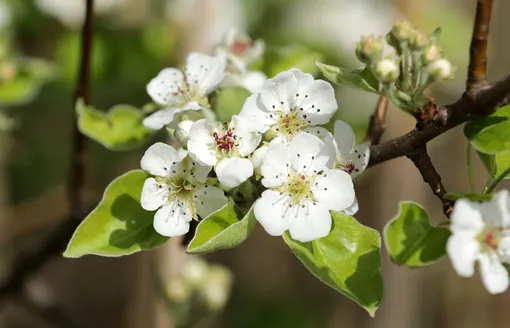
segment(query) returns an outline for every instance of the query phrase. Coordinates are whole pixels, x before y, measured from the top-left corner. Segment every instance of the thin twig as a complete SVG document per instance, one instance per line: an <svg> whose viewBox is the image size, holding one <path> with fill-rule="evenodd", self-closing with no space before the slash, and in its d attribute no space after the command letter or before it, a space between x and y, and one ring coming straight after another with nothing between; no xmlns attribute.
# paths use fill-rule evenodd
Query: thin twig
<svg viewBox="0 0 510 328"><path fill-rule="evenodd" d="M375 145L379 144L383 134L386 129L386 117L388 106L388 100L385 96L381 96L378 101L375 111L371 116L370 121L365 140L369 142L371 145Z"/></svg>
<svg viewBox="0 0 510 328"><path fill-rule="evenodd" d="M471 157L471 144L468 140L466 147L466 164L468 176L470 190L471 194L475 192L475 186L473 173Z"/></svg>
<svg viewBox="0 0 510 328"><path fill-rule="evenodd" d="M486 193L488 194L492 192L500 182L504 179L509 175L510 175L510 168L508 168L504 171L497 177L488 183L486 187L485 188L484 193Z"/></svg>
<svg viewBox="0 0 510 328"><path fill-rule="evenodd" d="M487 47L490 25L493 0L478 0L476 10L475 19L470 47L470 56L468 70L468 77L466 85L466 88L468 92L481 86L487 84Z"/></svg>
<svg viewBox="0 0 510 328"><path fill-rule="evenodd" d="M431 188L433 192L441 201L443 205L443 212L448 218L453 209L454 201L443 198L446 193L447 193L441 181L441 177L435 169L434 165L432 163L427 151L426 146L423 146L412 152L406 155L411 160L418 169L422 175L423 179Z"/></svg>

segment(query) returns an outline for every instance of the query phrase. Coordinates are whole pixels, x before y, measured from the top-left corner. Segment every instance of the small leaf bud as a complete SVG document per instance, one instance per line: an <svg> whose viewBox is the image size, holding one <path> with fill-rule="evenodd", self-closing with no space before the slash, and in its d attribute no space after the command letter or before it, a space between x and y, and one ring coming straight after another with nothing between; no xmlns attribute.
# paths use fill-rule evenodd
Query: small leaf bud
<svg viewBox="0 0 510 328"><path fill-rule="evenodd" d="M383 46L379 38L373 37L375 36L370 36L366 37L362 36L360 40L357 44L356 51L356 55L358 59L362 62L366 64L370 64L377 60L381 57L382 53Z"/></svg>
<svg viewBox="0 0 510 328"><path fill-rule="evenodd" d="M424 48L427 44L427 36L423 33L417 30L413 30L410 38L410 42L409 45L412 50L420 50Z"/></svg>
<svg viewBox="0 0 510 328"><path fill-rule="evenodd" d="M394 60L390 59L383 59L376 64L376 70L375 68L377 78L381 81L384 82L392 82L396 80L399 76L400 74L400 70L398 65Z"/></svg>
<svg viewBox="0 0 510 328"><path fill-rule="evenodd" d="M428 72L433 79L436 80L443 80L451 78L453 75L453 69L452 65L450 61L444 58L440 58L430 63L427 67Z"/></svg>

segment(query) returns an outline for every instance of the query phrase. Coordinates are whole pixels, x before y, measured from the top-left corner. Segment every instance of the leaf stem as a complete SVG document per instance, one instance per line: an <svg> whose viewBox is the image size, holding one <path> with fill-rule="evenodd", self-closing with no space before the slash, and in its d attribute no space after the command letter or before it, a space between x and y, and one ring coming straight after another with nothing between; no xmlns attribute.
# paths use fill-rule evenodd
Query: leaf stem
<svg viewBox="0 0 510 328"><path fill-rule="evenodd" d="M473 175L472 165L471 156L471 145L469 141L467 142L466 151L466 163L468 176L470 192L473 193L475 192L475 185Z"/></svg>
<svg viewBox="0 0 510 328"><path fill-rule="evenodd" d="M504 178L510 174L510 168L508 168L504 171L497 177L488 181L484 190L484 193L487 194L491 193L495 188Z"/></svg>

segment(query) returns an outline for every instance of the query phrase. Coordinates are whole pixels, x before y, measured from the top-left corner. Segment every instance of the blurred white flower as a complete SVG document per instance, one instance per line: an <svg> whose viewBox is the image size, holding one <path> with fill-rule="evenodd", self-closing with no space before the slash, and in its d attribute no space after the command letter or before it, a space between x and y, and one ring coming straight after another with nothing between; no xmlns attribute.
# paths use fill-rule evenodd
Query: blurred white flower
<svg viewBox="0 0 510 328"><path fill-rule="evenodd" d="M444 58L439 58L439 59L432 61L427 67L429 74L435 79L443 80L447 79L452 78L454 70L452 65L450 61Z"/></svg>
<svg viewBox="0 0 510 328"><path fill-rule="evenodd" d="M398 78L400 74L400 70L398 64L394 61L396 60L388 59L384 59L377 62L376 67L375 69L377 78L383 82L392 82L394 81Z"/></svg>

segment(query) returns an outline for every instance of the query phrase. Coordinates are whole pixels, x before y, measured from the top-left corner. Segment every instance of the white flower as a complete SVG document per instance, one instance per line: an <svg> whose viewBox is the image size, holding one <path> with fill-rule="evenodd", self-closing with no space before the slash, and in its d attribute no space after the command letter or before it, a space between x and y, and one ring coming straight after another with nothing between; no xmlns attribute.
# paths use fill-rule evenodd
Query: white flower
<svg viewBox="0 0 510 328"><path fill-rule="evenodd" d="M206 184L207 176L212 167L201 166L189 157L179 153L172 147L163 143L157 143L148 148L141 160L141 168L155 177L146 178L141 195L141 205L145 210L152 211L157 210L154 219L154 228L159 234L170 237L183 235L189 231L189 222L193 219L197 219L197 214L203 218L222 207L228 201L221 189Z"/></svg>
<svg viewBox="0 0 510 328"><path fill-rule="evenodd" d="M184 120L178 123L176 130L175 128L175 136L176 138L179 142L182 147L186 147L189 140L189 132L194 122L189 120Z"/></svg>
<svg viewBox="0 0 510 328"><path fill-rule="evenodd" d="M264 146L259 147L258 149L254 151L251 157L251 161L253 165L255 172L259 175L261 175L261 167L265 156L269 147L264 145Z"/></svg>
<svg viewBox="0 0 510 328"><path fill-rule="evenodd" d="M389 59L383 59L376 64L376 74L378 78L379 79L384 82L390 82L394 81L399 77L400 71L400 70L397 63L393 60Z"/></svg>
<svg viewBox="0 0 510 328"><path fill-rule="evenodd" d="M248 70L248 66L257 60L263 55L265 46L264 42L260 40L253 41L248 35L241 33L236 28L230 28L225 34L221 43L216 46L215 51L216 55L225 58L228 64L229 71L243 72Z"/></svg>
<svg viewBox="0 0 510 328"><path fill-rule="evenodd" d="M475 261L479 262L482 280L487 290L492 294L502 293L509 287L509 278L508 273L502 262L510 263L510 199L507 190L501 190L491 202L480 203L472 202L466 199L461 199L456 202L451 217L451 229L452 233L447 243L447 251L454 268L459 275L465 277L471 277L474 273L474 265Z"/></svg>
<svg viewBox="0 0 510 328"><path fill-rule="evenodd" d="M269 189L264 191L261 198L254 204L254 213L256 218L270 235L276 236L281 235L288 229L293 239L304 242L324 237L328 235L331 229L332 222L330 210L342 211L353 204L355 196L352 179L347 173L341 170L329 169L335 159L328 155L332 152L326 149L328 146L315 136L305 133L299 133L288 146L280 143L271 145L265 156L261 170L263 177L262 184Z"/></svg>
<svg viewBox="0 0 510 328"><path fill-rule="evenodd" d="M230 123L213 125L212 123L204 119L195 122L190 129L188 147L191 157L203 165L215 166L215 171L218 178L219 182L228 187L232 188L237 186L253 175L253 167L252 163L249 159L245 158L253 152L261 141L261 135L249 128L250 122L244 118L234 115Z"/></svg>
<svg viewBox="0 0 510 328"><path fill-rule="evenodd" d="M435 60L430 63L427 68L429 73L433 78L441 80L448 79L452 77L453 75L453 69L452 65L450 61L444 58L440 58L440 59Z"/></svg>
<svg viewBox="0 0 510 328"><path fill-rule="evenodd" d="M188 55L184 74L179 70L175 68L167 68L162 70L155 78L151 80L147 86L147 91L155 103L164 107L164 109L160 110L144 119L143 123L147 127L153 129L159 129L173 121L175 114L187 110L198 110L210 108L207 96L218 87L225 77L225 63L221 58L193 52Z"/></svg>
<svg viewBox="0 0 510 328"><path fill-rule="evenodd" d="M238 86L242 87L247 90L251 93L259 93L261 90L263 85L267 79L267 77L264 73L257 71L245 71L247 72L236 73L230 72L227 76L222 84L222 87L234 87Z"/></svg>
<svg viewBox="0 0 510 328"><path fill-rule="evenodd" d="M253 126L261 133L266 132L269 139L274 138L279 142L289 143L297 133L308 127L327 123L338 108L333 88L329 83L322 80L314 80L310 74L305 74L298 69L294 68L288 71L283 72L265 82L260 93L248 97L239 115L249 118Z"/></svg>

